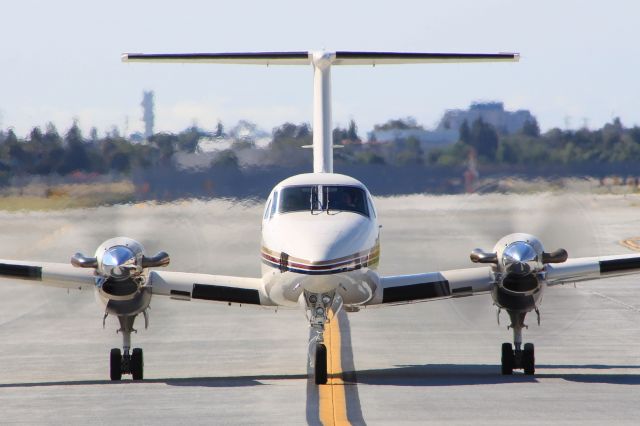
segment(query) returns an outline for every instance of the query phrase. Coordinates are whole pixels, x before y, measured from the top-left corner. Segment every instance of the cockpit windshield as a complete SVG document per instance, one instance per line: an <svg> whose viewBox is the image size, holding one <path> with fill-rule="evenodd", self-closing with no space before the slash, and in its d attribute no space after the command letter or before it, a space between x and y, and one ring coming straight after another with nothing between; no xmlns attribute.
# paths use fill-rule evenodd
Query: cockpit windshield
<svg viewBox="0 0 640 426"><path fill-rule="evenodd" d="M280 200L278 210L279 213L285 213L299 211L308 211L312 213L317 213L326 212L330 214L342 211L348 211L358 213L363 215L369 217L366 195L365 191L361 188L353 186L331 185L311 185L307 186L293 186L283 188L280 192Z"/></svg>

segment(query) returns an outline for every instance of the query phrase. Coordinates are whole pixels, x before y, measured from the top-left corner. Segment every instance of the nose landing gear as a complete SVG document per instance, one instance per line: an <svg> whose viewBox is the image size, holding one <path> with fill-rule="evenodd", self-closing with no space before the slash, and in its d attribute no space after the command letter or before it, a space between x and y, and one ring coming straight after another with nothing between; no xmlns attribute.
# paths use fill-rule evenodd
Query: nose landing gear
<svg viewBox="0 0 640 426"><path fill-rule="evenodd" d="M315 344L314 353L313 358L310 357L314 371L314 379L316 384L326 384L328 380L327 361L327 349L324 343L324 337L325 325L328 321L328 313L334 301L334 292L318 294L314 293L305 294L306 303L309 314L310 327L312 332L311 335L310 346Z"/></svg>

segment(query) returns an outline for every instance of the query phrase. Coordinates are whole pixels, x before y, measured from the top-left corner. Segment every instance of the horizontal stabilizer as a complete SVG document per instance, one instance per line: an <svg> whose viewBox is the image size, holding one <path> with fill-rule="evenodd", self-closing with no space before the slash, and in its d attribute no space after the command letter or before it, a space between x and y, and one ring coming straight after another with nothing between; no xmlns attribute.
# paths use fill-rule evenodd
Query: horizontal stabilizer
<svg viewBox="0 0 640 426"><path fill-rule="evenodd" d="M515 53L499 53L495 54L473 53L429 53L395 52L366 52L344 51L337 51L333 65L371 65L394 64L427 63L451 63L474 62L517 62L519 59L519 54Z"/></svg>
<svg viewBox="0 0 640 426"><path fill-rule="evenodd" d="M190 53L150 54L132 53L122 54L122 62L154 62L177 63L214 63L268 65L306 65L311 63L309 52L259 52L257 53Z"/></svg>
<svg viewBox="0 0 640 426"><path fill-rule="evenodd" d="M498 53L494 54L476 53L431 53L409 52L372 52L350 51L338 51L336 52L325 52L331 59L331 65L371 65L425 63L495 62L513 62L519 60L519 53ZM121 55L123 62L154 62L177 63L205 63L271 65L307 65L313 62L313 52L299 52L251 52L243 53L239 52L221 53L166 53L153 54L129 53Z"/></svg>

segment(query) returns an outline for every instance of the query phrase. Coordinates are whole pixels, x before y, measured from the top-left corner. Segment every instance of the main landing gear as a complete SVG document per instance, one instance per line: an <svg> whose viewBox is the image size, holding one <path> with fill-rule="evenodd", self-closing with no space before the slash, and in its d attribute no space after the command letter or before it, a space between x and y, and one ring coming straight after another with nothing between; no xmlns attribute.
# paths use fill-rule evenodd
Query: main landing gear
<svg viewBox="0 0 640 426"><path fill-rule="evenodd" d="M315 343L313 359L312 357L315 385L326 384L328 380L327 361L327 349L324 343L324 333L325 325L328 321L328 314L333 302L334 294L325 293L321 294L310 293L305 295L308 309L310 313L309 317L311 330L310 348Z"/></svg>
<svg viewBox="0 0 640 426"><path fill-rule="evenodd" d="M122 333L123 339L123 348L122 353L119 348L112 348L110 354L110 377L112 381L117 381L121 380L123 374L131 374L134 380L142 380L144 368L143 351L141 348L134 348L130 353L131 343L131 333L136 331L133 327L136 315L131 316L117 316L121 326L118 331Z"/></svg>
<svg viewBox="0 0 640 426"><path fill-rule="evenodd" d="M518 312L508 311L512 323L509 327L513 329L513 334L514 346L510 343L502 343L501 371L503 375L512 375L514 369L523 369L525 375L533 375L535 372L535 362L534 345L531 343L526 343L522 348L522 328L528 327L523 323L527 312Z"/></svg>

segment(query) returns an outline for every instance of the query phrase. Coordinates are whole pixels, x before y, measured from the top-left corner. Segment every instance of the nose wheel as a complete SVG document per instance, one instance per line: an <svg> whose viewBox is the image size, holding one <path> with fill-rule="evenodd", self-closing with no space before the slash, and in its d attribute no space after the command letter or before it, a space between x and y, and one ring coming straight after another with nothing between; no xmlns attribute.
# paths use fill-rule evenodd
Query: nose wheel
<svg viewBox="0 0 640 426"><path fill-rule="evenodd" d="M325 344L318 344L316 348L315 357L314 369L315 381L316 384L326 384L328 379L327 368L327 352Z"/></svg>

